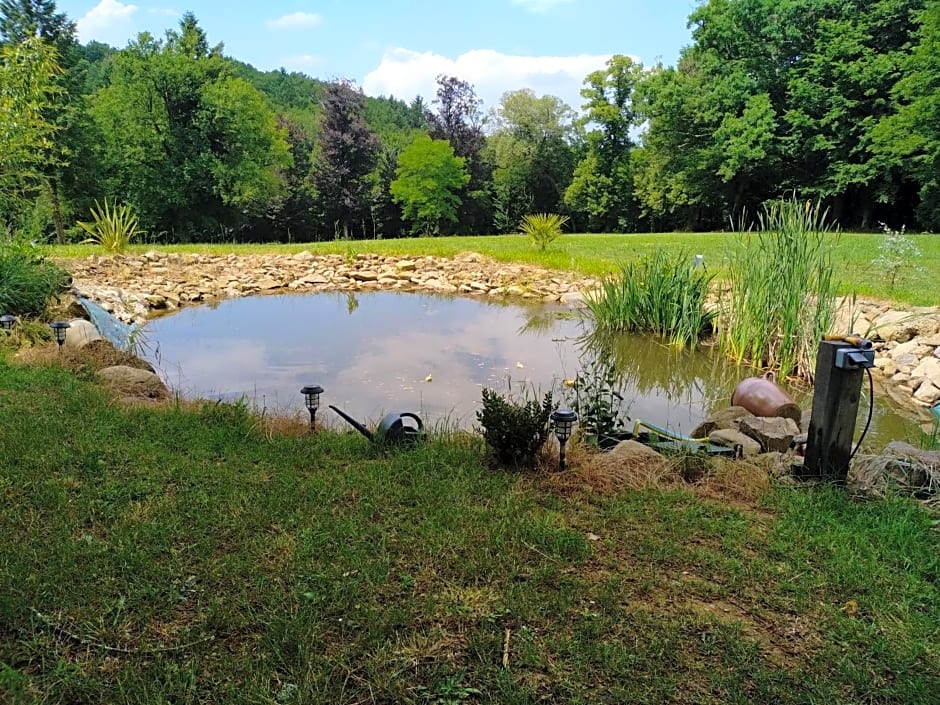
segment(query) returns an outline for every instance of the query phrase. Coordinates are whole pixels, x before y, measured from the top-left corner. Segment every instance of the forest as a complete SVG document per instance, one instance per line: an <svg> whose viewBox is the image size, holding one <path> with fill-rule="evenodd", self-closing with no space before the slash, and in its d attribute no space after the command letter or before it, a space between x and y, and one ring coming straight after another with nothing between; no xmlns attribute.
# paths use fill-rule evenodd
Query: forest
<svg viewBox="0 0 940 705"><path fill-rule="evenodd" d="M224 54L224 44L212 44L191 12L159 38L144 32L122 49L76 39L76 25L49 0L0 0L0 231L49 242L75 242L85 236L77 224L106 203L130 206L149 242L271 242L514 233L527 213L557 213L568 217L571 231L608 233L723 230L745 222L770 200L792 194L821 203L843 229L872 230L881 225L923 231L940 230L940 0L704 0L688 16L692 39L674 66L643 66L623 53L584 78L580 107L520 87L485 113L472 85L456 76L438 76L436 96L368 97L350 80L324 81L283 70L263 72Z"/></svg>

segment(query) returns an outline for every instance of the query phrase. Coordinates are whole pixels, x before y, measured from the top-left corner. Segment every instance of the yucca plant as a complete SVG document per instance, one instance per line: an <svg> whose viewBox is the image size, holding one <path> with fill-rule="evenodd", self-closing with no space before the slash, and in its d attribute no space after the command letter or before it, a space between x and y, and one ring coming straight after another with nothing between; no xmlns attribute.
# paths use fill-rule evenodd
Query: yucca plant
<svg viewBox="0 0 940 705"><path fill-rule="evenodd" d="M718 336L720 347L739 362L747 361L763 367L775 369L780 377L795 375L812 382L816 348L833 321L837 286L834 276L833 257L838 238L827 223L827 215L820 205L792 199L771 204L758 219L759 231L742 233L727 254L730 289L722 302Z"/></svg>
<svg viewBox="0 0 940 705"><path fill-rule="evenodd" d="M693 257L683 251L671 256L661 250L657 250L643 259L619 265L619 273L604 280L598 293L588 298L586 302L598 331L608 333L633 332L649 332L668 338L671 343L680 347L693 344L710 328L716 313L705 306L713 275L697 265Z"/></svg>
<svg viewBox="0 0 940 705"><path fill-rule="evenodd" d="M78 226L91 236L82 242L98 244L107 252L116 254L124 252L133 239L142 233L138 226L138 217L134 215L129 205L118 205L110 206L106 198L103 207L96 201L91 213L94 220L92 223L79 221Z"/></svg>
<svg viewBox="0 0 940 705"><path fill-rule="evenodd" d="M540 250L545 251L548 245L561 236L563 227L570 219L566 216L556 214L540 213L525 216L519 226L521 234L527 236Z"/></svg>

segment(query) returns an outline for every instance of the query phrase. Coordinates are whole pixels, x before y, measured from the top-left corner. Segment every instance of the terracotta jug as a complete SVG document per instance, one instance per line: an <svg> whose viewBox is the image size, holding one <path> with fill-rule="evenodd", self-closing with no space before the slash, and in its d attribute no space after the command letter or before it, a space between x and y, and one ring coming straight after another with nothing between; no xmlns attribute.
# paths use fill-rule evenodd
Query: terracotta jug
<svg viewBox="0 0 940 705"><path fill-rule="evenodd" d="M790 396L775 383L775 376L773 372L768 372L761 377L752 377L742 380L735 389L732 395L731 404L735 406L741 406L756 416L765 417L779 417L790 418L799 425L801 419L802 411Z"/></svg>

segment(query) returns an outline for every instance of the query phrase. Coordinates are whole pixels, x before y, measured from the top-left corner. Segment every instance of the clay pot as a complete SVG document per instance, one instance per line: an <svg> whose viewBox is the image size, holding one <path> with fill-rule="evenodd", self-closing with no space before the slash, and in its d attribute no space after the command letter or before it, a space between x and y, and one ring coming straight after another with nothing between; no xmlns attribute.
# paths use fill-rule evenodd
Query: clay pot
<svg viewBox="0 0 940 705"><path fill-rule="evenodd" d="M802 411L792 398L775 383L775 377L773 372L768 372L764 376L747 378L739 383L732 394L731 405L745 408L751 413L759 417L778 417L789 418L799 425L801 419Z"/></svg>

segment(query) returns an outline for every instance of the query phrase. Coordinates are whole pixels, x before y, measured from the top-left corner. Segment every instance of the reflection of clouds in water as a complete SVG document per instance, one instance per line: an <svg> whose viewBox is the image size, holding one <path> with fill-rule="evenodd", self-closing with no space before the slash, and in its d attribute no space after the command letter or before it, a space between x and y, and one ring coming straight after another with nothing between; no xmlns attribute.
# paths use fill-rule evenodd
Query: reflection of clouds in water
<svg viewBox="0 0 940 705"><path fill-rule="evenodd" d="M559 390L561 379L574 377L580 367L578 338L586 327L577 318L546 315L547 307L504 306L473 299L449 299L423 295L380 292L357 294L355 307L345 294L289 295L228 300L213 307L193 307L147 324L148 338L160 353L156 363L167 383L185 396L231 399L247 396L253 403L281 411L302 411L301 386L320 383L325 389L323 405L334 404L356 418L376 420L386 411L419 411L430 424L445 418L473 427L483 385L506 393L510 379L513 393ZM735 383L753 372L730 365L716 354L674 350L647 336L621 336L602 352L614 358L624 378L623 392L629 416L687 433L710 411L727 405ZM894 413L875 415L875 426L887 425ZM323 419L331 424L337 419L329 412Z"/></svg>

